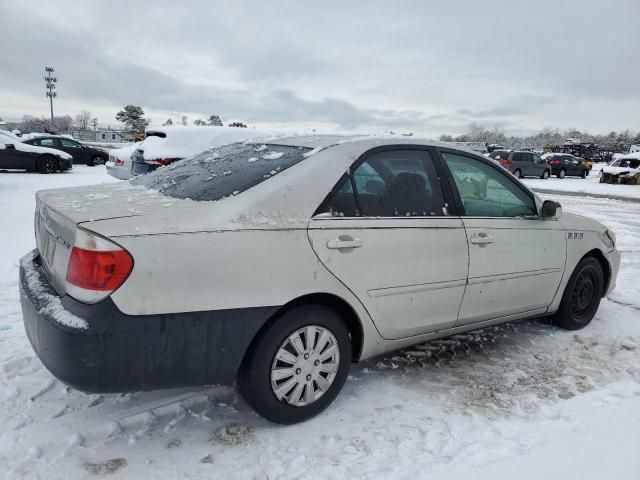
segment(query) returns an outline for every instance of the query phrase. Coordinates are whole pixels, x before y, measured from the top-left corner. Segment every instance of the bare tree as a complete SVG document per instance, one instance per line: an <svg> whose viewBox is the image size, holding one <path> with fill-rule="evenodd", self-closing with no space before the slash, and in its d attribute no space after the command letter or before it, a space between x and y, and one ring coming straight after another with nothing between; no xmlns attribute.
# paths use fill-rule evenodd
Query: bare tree
<svg viewBox="0 0 640 480"><path fill-rule="evenodd" d="M205 120L200 119L197 119L193 121L193 125L198 126L203 126L208 124L204 121Z"/></svg>
<svg viewBox="0 0 640 480"><path fill-rule="evenodd" d="M97 130L99 122L98 121L97 117L93 117L90 121L90 124L93 130Z"/></svg>
<svg viewBox="0 0 640 480"><path fill-rule="evenodd" d="M90 121L91 121L91 114L90 112L86 110L82 110L80 113L75 116L75 123L76 127L82 130L84 130L88 129Z"/></svg>
<svg viewBox="0 0 640 480"><path fill-rule="evenodd" d="M188 124L188 116L184 115L182 115L181 120L181 124L185 126Z"/></svg>

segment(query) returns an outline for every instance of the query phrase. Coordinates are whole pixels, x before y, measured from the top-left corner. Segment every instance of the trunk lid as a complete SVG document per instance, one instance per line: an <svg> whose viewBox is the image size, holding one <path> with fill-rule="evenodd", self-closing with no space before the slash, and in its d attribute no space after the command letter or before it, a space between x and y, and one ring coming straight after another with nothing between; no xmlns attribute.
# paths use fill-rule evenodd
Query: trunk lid
<svg viewBox="0 0 640 480"><path fill-rule="evenodd" d="M142 216L156 212L166 206L167 201L174 204L174 200L158 194L154 191L132 185L128 184L104 185L37 191L34 226L37 248L40 254L41 264L45 274L51 284L60 295L65 294L66 272L78 225L89 222L119 218Z"/></svg>

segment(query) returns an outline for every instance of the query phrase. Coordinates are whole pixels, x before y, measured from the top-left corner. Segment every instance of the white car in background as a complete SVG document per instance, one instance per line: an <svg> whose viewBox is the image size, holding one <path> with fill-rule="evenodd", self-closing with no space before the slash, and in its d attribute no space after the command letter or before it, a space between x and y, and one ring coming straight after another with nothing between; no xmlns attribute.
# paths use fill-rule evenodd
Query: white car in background
<svg viewBox="0 0 640 480"><path fill-rule="evenodd" d="M411 138L308 136L235 143L209 150L125 183L40 191L36 198L36 249L21 259L20 284L23 316L28 338L44 365L61 381L87 392L112 392L236 382L247 403L268 420L289 425L317 415L333 401L347 378L351 363L424 341L519 319L549 316L556 325L575 331L592 321L602 297L614 288L620 261L614 233L593 219L562 213L556 201L542 201L512 175L483 156L444 143ZM98 194L106 201L98 203L84 201Z"/></svg>
<svg viewBox="0 0 640 480"><path fill-rule="evenodd" d="M211 148L235 142L240 142L268 135L268 133L246 128L215 126L161 126L157 127L148 127L146 131L146 137L137 147L131 156L132 164L132 176L149 173L162 166L166 166L180 159L191 157Z"/></svg>
<svg viewBox="0 0 640 480"><path fill-rule="evenodd" d="M105 165L106 167L107 173L115 178L123 180L128 180L131 176L132 163L131 156L136 148L140 145L141 142L137 142L122 148L108 150L109 158Z"/></svg>

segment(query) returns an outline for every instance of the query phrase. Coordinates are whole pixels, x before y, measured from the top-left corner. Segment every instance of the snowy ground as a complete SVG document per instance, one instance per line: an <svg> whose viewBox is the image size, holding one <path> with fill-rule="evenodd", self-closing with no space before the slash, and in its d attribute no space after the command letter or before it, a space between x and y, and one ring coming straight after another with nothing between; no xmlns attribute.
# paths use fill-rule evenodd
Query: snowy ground
<svg viewBox="0 0 640 480"><path fill-rule="evenodd" d="M36 189L115 181L104 173L104 167L75 166L72 172L59 175L0 173L0 451L0 477L33 479L84 478L204 478L374 478L519 479L562 478L636 480L640 477L640 249L640 203L566 195L558 196L566 211L586 214L615 228L623 257L618 289L602 305L592 325L580 332L561 331L540 320L501 326L422 345L354 366L347 384L333 406L317 418L300 425L285 427L270 424L253 414L231 387L211 387L117 395L86 395L61 385L47 372L32 352L23 330L18 296L17 259L34 246L32 219ZM590 180L546 180L545 187L592 189L600 185Z"/></svg>

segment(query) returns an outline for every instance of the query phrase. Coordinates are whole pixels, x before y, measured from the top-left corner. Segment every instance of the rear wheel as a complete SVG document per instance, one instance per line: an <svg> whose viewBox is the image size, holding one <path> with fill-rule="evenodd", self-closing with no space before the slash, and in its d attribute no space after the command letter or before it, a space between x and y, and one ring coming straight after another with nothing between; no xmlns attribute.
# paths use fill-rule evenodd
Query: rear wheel
<svg viewBox="0 0 640 480"><path fill-rule="evenodd" d="M566 174L566 170L563 168L562 168L557 175L557 177L562 179L565 178Z"/></svg>
<svg viewBox="0 0 640 480"><path fill-rule="evenodd" d="M245 400L255 411L268 420L282 424L291 424L307 420L324 410L335 398L344 385L351 364L351 345L348 329L338 314L331 308L321 305L310 304L292 308L270 323L251 347L241 367L237 381L240 392Z"/></svg>
<svg viewBox="0 0 640 480"><path fill-rule="evenodd" d="M37 161L37 170L39 173L46 174L53 173L59 169L59 165L57 160L54 157L47 155L40 157Z"/></svg>
<svg viewBox="0 0 640 480"><path fill-rule="evenodd" d="M521 171L518 169L516 169L513 173L513 175L517 178L521 178L522 174L521 176Z"/></svg>
<svg viewBox="0 0 640 480"><path fill-rule="evenodd" d="M584 169L581 174L581 178L586 178L588 174L588 170L586 169Z"/></svg>
<svg viewBox="0 0 640 480"><path fill-rule="evenodd" d="M593 257L586 257L580 261L570 278L565 289L558 311L552 318L554 324L569 330L581 329L590 323L597 311L604 289L604 274L599 261Z"/></svg>
<svg viewBox="0 0 640 480"><path fill-rule="evenodd" d="M105 162L104 158L98 155L96 155L89 161L88 166L92 166L101 165L105 163Z"/></svg>
<svg viewBox="0 0 640 480"><path fill-rule="evenodd" d="M541 176L542 179L547 179L549 178L550 174L549 170L544 170L544 171Z"/></svg>

